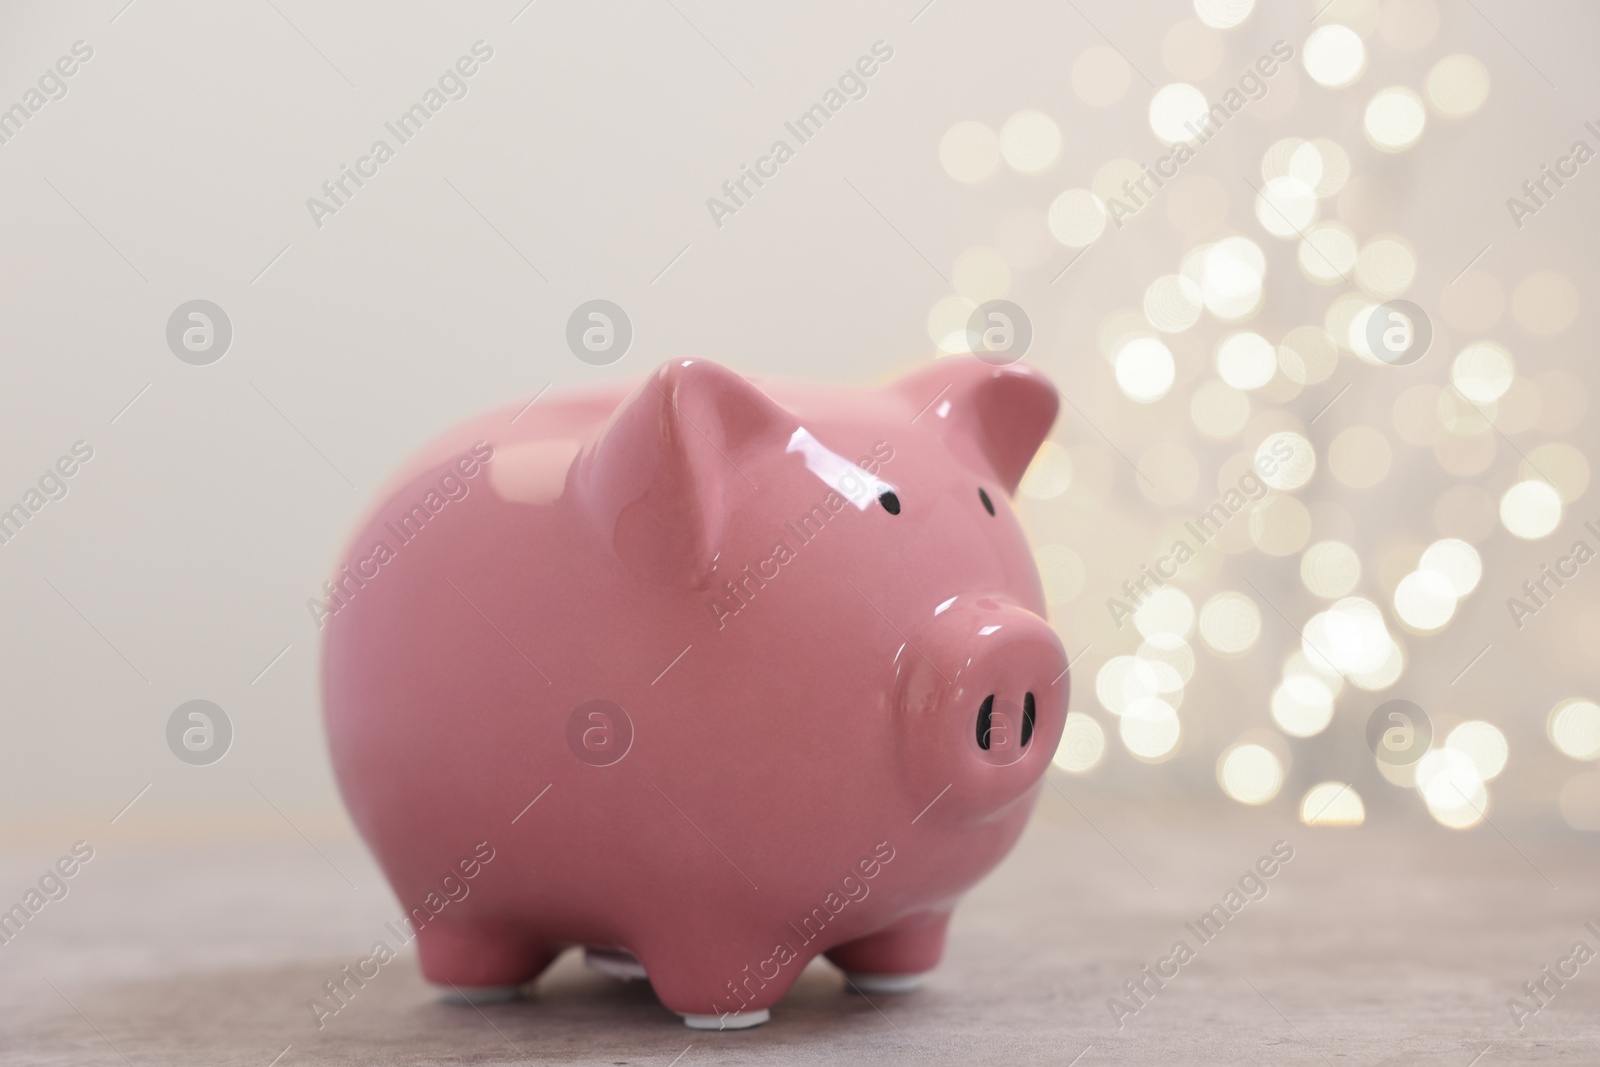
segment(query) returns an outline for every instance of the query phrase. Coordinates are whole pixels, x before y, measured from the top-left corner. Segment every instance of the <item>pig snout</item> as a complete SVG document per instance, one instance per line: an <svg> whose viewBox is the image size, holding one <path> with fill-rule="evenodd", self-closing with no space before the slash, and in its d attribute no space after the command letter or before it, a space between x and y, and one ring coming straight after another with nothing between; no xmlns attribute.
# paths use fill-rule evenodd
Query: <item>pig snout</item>
<svg viewBox="0 0 1600 1067"><path fill-rule="evenodd" d="M1068 699L1067 661L1059 638L1046 620L1011 601L987 597L958 597L941 604L916 641L903 678L901 701L911 734L912 771L921 788L937 791L948 786L948 812L966 820L995 815L1031 791L1051 760L1063 729Z"/></svg>

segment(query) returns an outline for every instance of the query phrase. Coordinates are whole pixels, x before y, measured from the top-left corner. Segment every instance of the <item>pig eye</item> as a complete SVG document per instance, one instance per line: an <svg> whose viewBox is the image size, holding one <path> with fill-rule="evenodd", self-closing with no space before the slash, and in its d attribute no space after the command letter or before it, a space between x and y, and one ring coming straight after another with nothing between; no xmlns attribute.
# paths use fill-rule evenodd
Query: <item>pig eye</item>
<svg viewBox="0 0 1600 1067"><path fill-rule="evenodd" d="M1028 745L1034 730L1036 715L1036 708L1034 695L1029 691L1025 696L1023 711L1023 719L1021 730L1020 744L1023 748Z"/></svg>
<svg viewBox="0 0 1600 1067"><path fill-rule="evenodd" d="M901 507L898 497L893 491L885 491L879 495L878 500L885 510L892 515L899 515Z"/></svg>
<svg viewBox="0 0 1600 1067"><path fill-rule="evenodd" d="M982 487L979 487L978 494L981 502L990 516L994 516L996 513L995 508L990 498Z"/></svg>

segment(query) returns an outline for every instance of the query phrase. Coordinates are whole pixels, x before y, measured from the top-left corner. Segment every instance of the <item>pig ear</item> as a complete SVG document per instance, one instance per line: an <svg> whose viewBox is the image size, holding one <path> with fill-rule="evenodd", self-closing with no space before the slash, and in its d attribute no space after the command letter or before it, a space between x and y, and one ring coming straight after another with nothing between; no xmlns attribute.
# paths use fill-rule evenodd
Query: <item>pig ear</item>
<svg viewBox="0 0 1600 1067"><path fill-rule="evenodd" d="M957 458L979 472L992 472L1009 494L1013 493L1036 452L1049 433L1059 408L1058 392L1041 372L1020 363L997 368L973 357L942 359L901 379L891 387L909 404L915 423L935 425Z"/></svg>
<svg viewBox="0 0 1600 1067"><path fill-rule="evenodd" d="M780 451L796 424L791 416L740 375L705 360L675 360L662 366L619 406L596 440L580 457L579 475L585 500L602 536L637 577L697 585L707 577L718 554L727 514L734 498L755 488L740 468L748 465L756 446L775 441Z"/></svg>

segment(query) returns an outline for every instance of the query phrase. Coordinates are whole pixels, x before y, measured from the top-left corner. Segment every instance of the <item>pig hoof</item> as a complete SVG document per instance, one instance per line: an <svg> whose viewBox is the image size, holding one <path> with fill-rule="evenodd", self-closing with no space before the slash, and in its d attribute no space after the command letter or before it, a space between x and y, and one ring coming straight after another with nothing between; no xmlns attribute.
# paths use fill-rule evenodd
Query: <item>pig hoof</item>
<svg viewBox="0 0 1600 1067"><path fill-rule="evenodd" d="M484 1006L508 1003L520 998L520 986L509 985L507 986L475 987L459 987L453 986L442 990L442 1002L449 1004L475 1006Z"/></svg>
<svg viewBox="0 0 1600 1067"><path fill-rule="evenodd" d="M683 1014L682 1019L688 1028L700 1030L732 1030L753 1028L769 1021L771 1012L767 1009L761 1009L756 1011L731 1013L726 1015L706 1014Z"/></svg>
<svg viewBox="0 0 1600 1067"><path fill-rule="evenodd" d="M926 976L926 972L905 974L874 974L852 973L846 975L847 981L863 994L904 994L914 992L921 988Z"/></svg>
<svg viewBox="0 0 1600 1067"><path fill-rule="evenodd" d="M594 970L623 980L642 980L648 978L645 969L638 959L630 953L621 950L585 948L585 964Z"/></svg>

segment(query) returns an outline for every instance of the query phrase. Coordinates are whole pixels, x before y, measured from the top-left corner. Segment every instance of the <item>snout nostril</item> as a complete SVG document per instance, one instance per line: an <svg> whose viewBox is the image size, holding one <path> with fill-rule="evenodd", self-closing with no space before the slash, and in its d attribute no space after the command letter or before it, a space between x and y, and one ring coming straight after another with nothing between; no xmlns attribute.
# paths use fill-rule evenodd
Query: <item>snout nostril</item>
<svg viewBox="0 0 1600 1067"><path fill-rule="evenodd" d="M1020 745L1025 748L1029 743L1034 730L1036 714L1036 706L1034 696L1030 690L1025 696L1023 710L1023 719L1021 729Z"/></svg>
<svg viewBox="0 0 1600 1067"><path fill-rule="evenodd" d="M983 701L978 712L976 728L977 742L980 748L986 751L990 749L991 740L990 736L991 732L994 695L990 694Z"/></svg>

